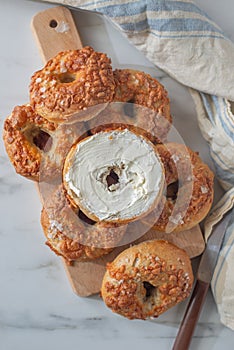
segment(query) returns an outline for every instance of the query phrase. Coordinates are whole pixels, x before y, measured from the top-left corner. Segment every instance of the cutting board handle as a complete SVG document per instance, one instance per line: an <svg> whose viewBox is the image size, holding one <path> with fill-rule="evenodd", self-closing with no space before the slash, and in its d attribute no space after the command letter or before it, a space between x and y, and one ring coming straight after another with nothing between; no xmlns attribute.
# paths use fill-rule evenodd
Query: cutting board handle
<svg viewBox="0 0 234 350"><path fill-rule="evenodd" d="M37 44L40 51L41 56L44 62L46 62L57 54L58 52L73 49L78 49L82 48L82 43L79 35L74 21L71 13L68 9L62 6L54 7L44 11L37 13L33 18L31 24L32 30L36 39Z"/></svg>

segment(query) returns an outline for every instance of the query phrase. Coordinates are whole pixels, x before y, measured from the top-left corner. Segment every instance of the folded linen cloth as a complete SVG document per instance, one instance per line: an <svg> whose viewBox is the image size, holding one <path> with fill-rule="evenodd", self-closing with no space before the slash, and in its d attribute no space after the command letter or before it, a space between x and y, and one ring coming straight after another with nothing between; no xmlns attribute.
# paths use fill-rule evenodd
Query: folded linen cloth
<svg viewBox="0 0 234 350"><path fill-rule="evenodd" d="M216 175L223 187L227 192L215 207L205 223L205 237L208 238L213 226L220 220L226 211L232 210L232 217L226 232L225 238L212 281L212 290L220 315L222 323L234 330L234 275L232 271L234 267L234 159L233 155L234 145L234 116L232 110L233 104L229 101L234 101L234 45L225 35L222 31L193 1L187 0L182 1L174 0L149 0L145 1L123 0L98 0L94 1L74 0L50 0L49 2L73 6L82 9L96 11L106 16L114 22L124 35L156 65L185 86L189 87L196 106L199 125L202 133L210 147L210 153L215 165Z"/></svg>

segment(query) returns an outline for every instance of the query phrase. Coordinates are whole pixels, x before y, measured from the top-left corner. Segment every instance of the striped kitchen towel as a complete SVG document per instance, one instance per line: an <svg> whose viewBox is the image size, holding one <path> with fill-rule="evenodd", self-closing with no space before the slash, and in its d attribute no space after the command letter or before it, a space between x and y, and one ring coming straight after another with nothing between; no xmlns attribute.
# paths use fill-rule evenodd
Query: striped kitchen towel
<svg viewBox="0 0 234 350"><path fill-rule="evenodd" d="M98 0L94 1L72 0L50 0L50 2L73 6L82 9L96 11L106 16L115 23L124 35L156 65L185 86L189 87L196 106L198 120L202 134L210 146L210 153L215 165L216 175L223 187L227 192L214 209L213 213L208 218L205 225L206 237L208 237L214 224L229 210L233 211L232 219L229 224L212 283L212 289L221 317L221 321L227 326L234 329L234 276L233 272L234 262L234 137L234 118L232 110L234 106L234 60L234 44L228 39L220 28L191 0L180 1L176 0L144 0L140 1L128 0Z"/></svg>

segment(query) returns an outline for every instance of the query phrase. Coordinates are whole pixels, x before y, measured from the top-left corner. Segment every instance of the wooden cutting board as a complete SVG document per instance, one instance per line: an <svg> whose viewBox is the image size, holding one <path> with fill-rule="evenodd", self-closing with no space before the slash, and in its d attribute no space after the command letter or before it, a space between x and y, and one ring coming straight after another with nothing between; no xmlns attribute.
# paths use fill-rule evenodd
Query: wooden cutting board
<svg viewBox="0 0 234 350"><path fill-rule="evenodd" d="M44 62L48 61L52 57L61 51L69 49L79 49L83 47L75 24L69 10L61 6L46 10L35 15L32 21L32 29L38 45L40 53ZM123 250L129 246L129 245L116 248L108 255L90 262L75 262L73 266L68 266L64 260L64 266L74 292L80 296L88 296L99 292L105 270L106 263L111 261ZM193 228L193 229L174 234L167 234L156 231L152 229L134 243L137 243L145 240L154 239L165 239L186 250L190 258L196 257L203 252L205 245L203 237L199 225Z"/></svg>

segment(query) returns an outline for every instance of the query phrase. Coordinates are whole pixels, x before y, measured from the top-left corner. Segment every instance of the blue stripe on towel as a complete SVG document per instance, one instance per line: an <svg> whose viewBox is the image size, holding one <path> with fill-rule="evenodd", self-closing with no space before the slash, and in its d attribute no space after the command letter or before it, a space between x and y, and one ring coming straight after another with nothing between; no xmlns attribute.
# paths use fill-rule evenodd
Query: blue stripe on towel
<svg viewBox="0 0 234 350"><path fill-rule="evenodd" d="M158 30L156 31L164 33L173 32L189 32L192 36L194 32L201 32L209 32L210 35L215 34L222 34L222 31L217 29L212 25L204 20L199 19L183 18L168 18L164 19L146 19L142 21L136 22L124 23L119 25L125 30L130 31L139 31L137 32L143 31L147 29Z"/></svg>
<svg viewBox="0 0 234 350"><path fill-rule="evenodd" d="M215 117L218 118L221 124L224 131L231 140L234 140L234 124L230 117L227 113L227 106L226 99L215 96L209 95L202 93L200 93L203 103L210 121L211 121L212 125L215 126ZM212 110L211 106L212 105L216 109Z"/></svg>
<svg viewBox="0 0 234 350"><path fill-rule="evenodd" d="M136 21L125 23L119 23L123 30L134 31L142 31L150 28L153 30L164 31L164 27L166 28L165 32L176 31L185 31L190 32L197 31L206 31L210 32L210 35L215 34L220 34L222 38L224 35L223 31L217 26L205 21L209 18L204 11L200 10L195 4L181 1L161 1L149 0L147 1L138 1L122 4L108 5L96 8L96 10L112 18L115 18L118 23L118 17L134 16L139 15L148 11L155 14L155 19L146 19L142 21ZM179 18L157 19L157 12L163 12L161 11L174 12L179 11L185 13L184 18ZM83 8L92 7L95 9L96 6L107 2L104 0L102 1L90 2L83 5ZM186 18L186 13L195 13L204 17L204 19L200 19Z"/></svg>
<svg viewBox="0 0 234 350"><path fill-rule="evenodd" d="M234 129L234 125L230 119L226 111L226 104L225 99L221 99L216 96L212 96L212 100L214 101L215 106L217 110L217 115L219 119L224 130L229 137L233 140L234 140L234 133L232 130ZM221 107L221 103L223 107L222 109Z"/></svg>
<svg viewBox="0 0 234 350"><path fill-rule="evenodd" d="M222 168L216 163L215 164L215 173L217 177L226 183L230 184L230 186L234 186L234 173L232 173L229 171Z"/></svg>
<svg viewBox="0 0 234 350"><path fill-rule="evenodd" d="M215 172L218 178L228 183L232 186L234 186L234 169L233 169L229 167L228 170L225 169L220 166L215 160L215 158L219 159L224 165L225 167L226 165L226 164L222 162L222 160L215 152L211 150L210 152L215 166ZM214 153L214 157L213 155Z"/></svg>
<svg viewBox="0 0 234 350"><path fill-rule="evenodd" d="M222 198L218 203L218 204L215 205L214 212L221 212L222 214L223 210L220 211L221 208L225 205L226 201L229 201L229 198L234 198L234 188L231 188L229 191L224 194Z"/></svg>
<svg viewBox="0 0 234 350"><path fill-rule="evenodd" d="M213 290L216 291L217 291L217 285L219 278L219 277L222 272L223 267L229 253L232 248L233 248L234 244L234 238L229 244L229 246L227 250L222 258L222 261L216 274L215 280L213 283ZM234 209L232 209L232 216L229 223L228 228L226 231L225 236L225 241L223 242L223 246L225 246L227 242L229 237L234 233ZM217 298L217 295L214 296Z"/></svg>
<svg viewBox="0 0 234 350"><path fill-rule="evenodd" d="M206 110L208 117L213 126L215 126L214 118L213 116L213 112L210 104L210 100L209 102L211 96L200 92L200 95L202 99L202 101Z"/></svg>
<svg viewBox="0 0 234 350"><path fill-rule="evenodd" d="M216 158L218 159L220 163L224 165L224 168L220 168L222 169L224 170L224 172L227 167L227 164L224 162L222 158L221 159L218 153L216 153L211 147L211 153L215 156L211 158ZM228 165L228 170L232 171L233 173L232 175L234 176L234 168Z"/></svg>
<svg viewBox="0 0 234 350"><path fill-rule="evenodd" d="M176 11L194 13L201 15L210 20L210 18L204 11L197 7L194 3L190 3L181 1L163 1L150 0L146 1L139 1L131 2L124 4L107 5L102 7L98 7L97 11L104 13L110 17L121 17L137 15L147 11L156 12L160 12L165 11L174 12ZM82 8L89 7L95 7L104 3L109 3L105 0L101 0L99 1L95 1L89 2L83 5Z"/></svg>
<svg viewBox="0 0 234 350"><path fill-rule="evenodd" d="M94 5L99 5L102 3L107 2L104 0L103 1L93 2L92 2L82 5L83 8L87 7L91 7L93 6L96 11L100 12L110 17L120 17L133 16L138 15L147 11L147 8L148 4L144 1L139 1L131 2L124 4L118 4L108 5L101 7L99 7L95 8L96 6Z"/></svg>

